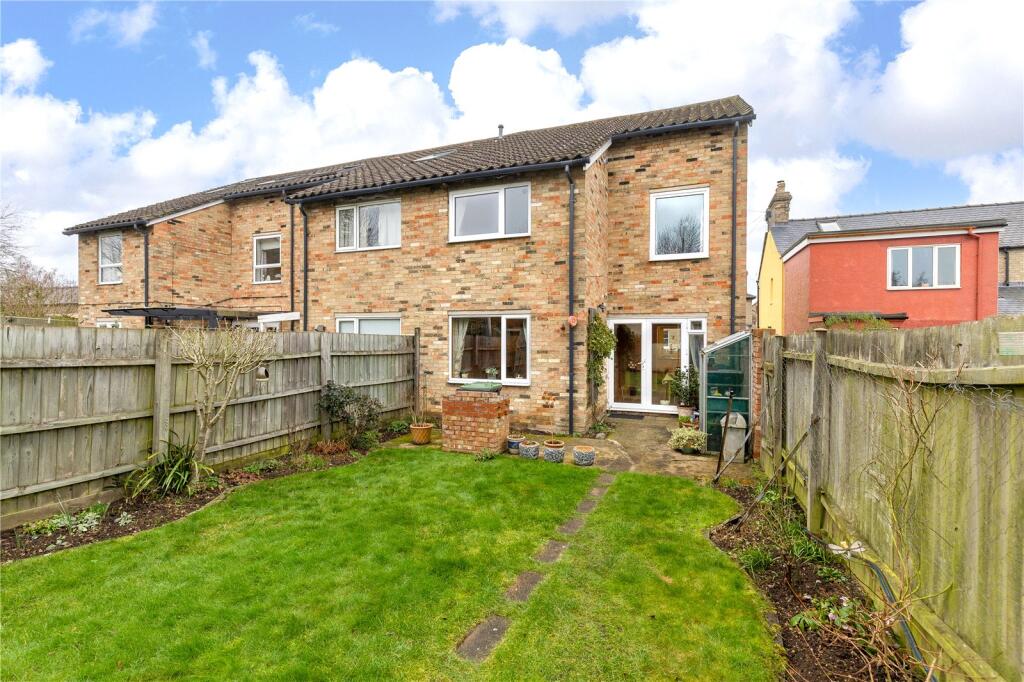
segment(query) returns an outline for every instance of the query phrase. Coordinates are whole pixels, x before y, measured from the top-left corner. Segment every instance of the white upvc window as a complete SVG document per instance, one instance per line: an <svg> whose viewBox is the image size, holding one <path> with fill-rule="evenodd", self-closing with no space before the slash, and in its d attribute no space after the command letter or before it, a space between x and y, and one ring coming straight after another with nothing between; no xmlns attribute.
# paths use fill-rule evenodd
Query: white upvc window
<svg viewBox="0 0 1024 682"><path fill-rule="evenodd" d="M668 260L706 258L709 253L709 187L697 187L652 192L650 196L650 237L649 254L650 260Z"/></svg>
<svg viewBox="0 0 1024 682"><path fill-rule="evenodd" d="M114 233L100 236L98 240L99 284L120 284L123 280L123 271L122 262L123 254L121 233Z"/></svg>
<svg viewBox="0 0 1024 682"><path fill-rule="evenodd" d="M401 335L401 320L399 316L365 316L361 317L351 316L337 316L336 321L336 332L341 333L370 334Z"/></svg>
<svg viewBox="0 0 1024 682"><path fill-rule="evenodd" d="M901 247L890 247L887 251L887 289L894 290L960 288L960 248L958 244Z"/></svg>
<svg viewBox="0 0 1024 682"><path fill-rule="evenodd" d="M450 383L465 383L482 380L499 381L503 384L524 386L530 384L530 317L526 314L459 313L449 316L449 331Z"/></svg>
<svg viewBox="0 0 1024 682"><path fill-rule="evenodd" d="M530 236L531 228L531 192L529 183L517 183L449 192L449 242L455 242Z"/></svg>
<svg viewBox="0 0 1024 682"><path fill-rule="evenodd" d="M277 234L253 235L253 283L258 284L280 282L282 278L281 257L281 236Z"/></svg>
<svg viewBox="0 0 1024 682"><path fill-rule="evenodd" d="M401 244L401 202L392 200L336 207L336 252L398 248Z"/></svg>
<svg viewBox="0 0 1024 682"><path fill-rule="evenodd" d="M110 318L102 318L96 320L95 326L98 328L120 328L123 326L119 320Z"/></svg>

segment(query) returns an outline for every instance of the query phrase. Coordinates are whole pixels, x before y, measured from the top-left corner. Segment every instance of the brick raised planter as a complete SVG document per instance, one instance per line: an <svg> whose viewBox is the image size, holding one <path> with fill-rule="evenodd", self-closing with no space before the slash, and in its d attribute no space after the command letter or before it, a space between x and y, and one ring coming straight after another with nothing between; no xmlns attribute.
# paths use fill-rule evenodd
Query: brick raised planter
<svg viewBox="0 0 1024 682"><path fill-rule="evenodd" d="M461 390L443 398L442 403L442 445L445 450L465 452L479 452L483 450L504 451L509 433L509 399L492 392L482 392Z"/></svg>

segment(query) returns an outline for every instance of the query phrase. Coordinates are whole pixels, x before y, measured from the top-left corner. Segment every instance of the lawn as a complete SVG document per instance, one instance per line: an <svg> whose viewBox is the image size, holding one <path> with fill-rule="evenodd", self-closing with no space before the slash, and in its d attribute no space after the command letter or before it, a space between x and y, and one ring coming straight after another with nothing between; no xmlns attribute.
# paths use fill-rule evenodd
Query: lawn
<svg viewBox="0 0 1024 682"><path fill-rule="evenodd" d="M438 451L380 450L355 465L254 484L183 520L138 535L14 563L1 569L3 606L1 652L6 679L144 679L178 677L233 678L492 678L497 679L654 677L729 680L772 679L781 664L759 615L763 605L741 573L701 535L700 529L728 516L734 505L727 497L680 479L621 474L558 563L539 567L530 557L574 511L599 472L502 457L486 462ZM494 612L513 621L505 639L483 665L470 664L454 655L454 646L475 623ZM518 572L539 569L547 575L526 604L510 604L502 595Z"/></svg>

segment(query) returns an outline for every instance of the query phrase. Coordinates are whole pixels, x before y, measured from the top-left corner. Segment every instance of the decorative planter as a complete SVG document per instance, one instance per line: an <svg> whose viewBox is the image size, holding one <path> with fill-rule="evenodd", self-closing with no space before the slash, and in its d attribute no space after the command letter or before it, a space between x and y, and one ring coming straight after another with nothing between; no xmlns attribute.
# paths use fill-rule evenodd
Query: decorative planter
<svg viewBox="0 0 1024 682"><path fill-rule="evenodd" d="M544 459L549 462L554 463L561 463L564 459L565 443L557 440L546 440L544 443Z"/></svg>
<svg viewBox="0 0 1024 682"><path fill-rule="evenodd" d="M411 438L412 443L418 445L425 445L430 444L433 425L429 423L410 424Z"/></svg>
<svg viewBox="0 0 1024 682"><path fill-rule="evenodd" d="M595 460L595 448L591 446L581 445L573 446L573 462L578 466L591 466Z"/></svg>
<svg viewBox="0 0 1024 682"><path fill-rule="evenodd" d="M519 450L520 444L525 440L525 436L513 434L507 437L507 448L510 454L519 454Z"/></svg>
<svg viewBox="0 0 1024 682"><path fill-rule="evenodd" d="M540 451L540 445L538 442L529 440L524 440L519 443L518 452L521 457L528 459L537 459Z"/></svg>
<svg viewBox="0 0 1024 682"><path fill-rule="evenodd" d="M678 405L678 416L692 417L694 413L694 407L690 406Z"/></svg>

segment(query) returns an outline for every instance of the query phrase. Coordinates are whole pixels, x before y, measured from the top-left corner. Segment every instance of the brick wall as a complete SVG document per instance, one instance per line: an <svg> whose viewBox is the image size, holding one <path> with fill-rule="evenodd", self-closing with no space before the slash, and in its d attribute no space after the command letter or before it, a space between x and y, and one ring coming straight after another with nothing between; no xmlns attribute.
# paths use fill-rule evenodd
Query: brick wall
<svg viewBox="0 0 1024 682"><path fill-rule="evenodd" d="M764 361L763 350L765 339L775 334L772 329L752 329L751 334L752 371L751 382L751 424L753 428L752 438L752 456L757 460L760 456L762 424L761 425L762 408L763 365Z"/></svg>
<svg viewBox="0 0 1024 682"><path fill-rule="evenodd" d="M485 450L500 452L504 451L509 433L509 399L497 393L469 391L458 391L445 396L442 400L442 444L444 449L463 452L479 452Z"/></svg>
<svg viewBox="0 0 1024 682"><path fill-rule="evenodd" d="M1024 248L1014 248L1008 249L1009 273L1009 282L1012 284L1024 284ZM1007 280L1007 254L1001 251L999 255L998 274L999 285L1003 285Z"/></svg>

